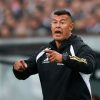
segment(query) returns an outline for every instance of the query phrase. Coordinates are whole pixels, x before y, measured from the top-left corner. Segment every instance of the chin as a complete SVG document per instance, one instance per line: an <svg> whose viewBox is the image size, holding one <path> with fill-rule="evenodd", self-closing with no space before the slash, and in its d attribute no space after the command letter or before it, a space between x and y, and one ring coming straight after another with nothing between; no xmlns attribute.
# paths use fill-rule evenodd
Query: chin
<svg viewBox="0 0 100 100"><path fill-rule="evenodd" d="M55 41L63 41L65 39L61 38L54 38Z"/></svg>

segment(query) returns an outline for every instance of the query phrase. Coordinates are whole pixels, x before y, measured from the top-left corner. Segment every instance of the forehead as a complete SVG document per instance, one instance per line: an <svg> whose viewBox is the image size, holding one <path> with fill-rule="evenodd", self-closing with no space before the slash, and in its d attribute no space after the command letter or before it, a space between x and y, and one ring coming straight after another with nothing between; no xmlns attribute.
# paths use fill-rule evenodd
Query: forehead
<svg viewBox="0 0 100 100"><path fill-rule="evenodd" d="M67 15L52 15L51 19L54 20L67 20L71 18Z"/></svg>

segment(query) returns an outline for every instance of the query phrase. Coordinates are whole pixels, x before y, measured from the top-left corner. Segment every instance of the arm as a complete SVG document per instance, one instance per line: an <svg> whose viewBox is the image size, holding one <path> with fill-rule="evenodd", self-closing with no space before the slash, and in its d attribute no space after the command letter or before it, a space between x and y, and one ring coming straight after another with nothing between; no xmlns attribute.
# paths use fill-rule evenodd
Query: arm
<svg viewBox="0 0 100 100"><path fill-rule="evenodd" d="M84 46L78 51L77 56L68 56L67 60L63 62L63 63L73 70L87 74L89 74L93 72L95 65L95 55L93 51L87 46Z"/></svg>
<svg viewBox="0 0 100 100"><path fill-rule="evenodd" d="M50 62L55 62L55 61L60 63L64 63L66 67L68 67L75 71L80 72L87 74L89 74L93 72L95 65L95 57L94 59L95 55L94 52L87 46L86 45L84 46L78 51L77 56L73 56L67 55L65 60L64 58L63 60L63 55L53 50L45 50L46 53L48 57Z"/></svg>
<svg viewBox="0 0 100 100"><path fill-rule="evenodd" d="M15 77L19 79L23 79L23 80L29 77L30 75L38 73L36 61L35 60L35 56L30 57L28 60L20 60L14 63L16 64L13 65L13 69L14 75L17 76Z"/></svg>

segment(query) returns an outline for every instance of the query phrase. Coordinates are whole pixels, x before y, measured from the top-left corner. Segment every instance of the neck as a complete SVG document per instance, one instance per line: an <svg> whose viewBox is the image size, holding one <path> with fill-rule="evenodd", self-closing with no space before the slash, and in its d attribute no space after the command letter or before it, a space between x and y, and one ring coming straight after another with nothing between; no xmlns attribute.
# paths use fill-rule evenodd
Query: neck
<svg viewBox="0 0 100 100"><path fill-rule="evenodd" d="M61 46L62 42L60 41L55 41L57 48L59 48Z"/></svg>
<svg viewBox="0 0 100 100"><path fill-rule="evenodd" d="M61 46L62 42L66 39L67 39L71 36L72 32L70 35L65 38L65 39L61 41L55 41L57 48L59 48Z"/></svg>

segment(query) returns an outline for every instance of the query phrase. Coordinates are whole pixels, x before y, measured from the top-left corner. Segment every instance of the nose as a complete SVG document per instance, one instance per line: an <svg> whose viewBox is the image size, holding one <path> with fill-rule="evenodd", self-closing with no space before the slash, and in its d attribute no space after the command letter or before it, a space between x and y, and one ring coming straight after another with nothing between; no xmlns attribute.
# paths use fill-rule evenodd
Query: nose
<svg viewBox="0 0 100 100"><path fill-rule="evenodd" d="M56 25L56 28L60 28L61 27L59 21Z"/></svg>

